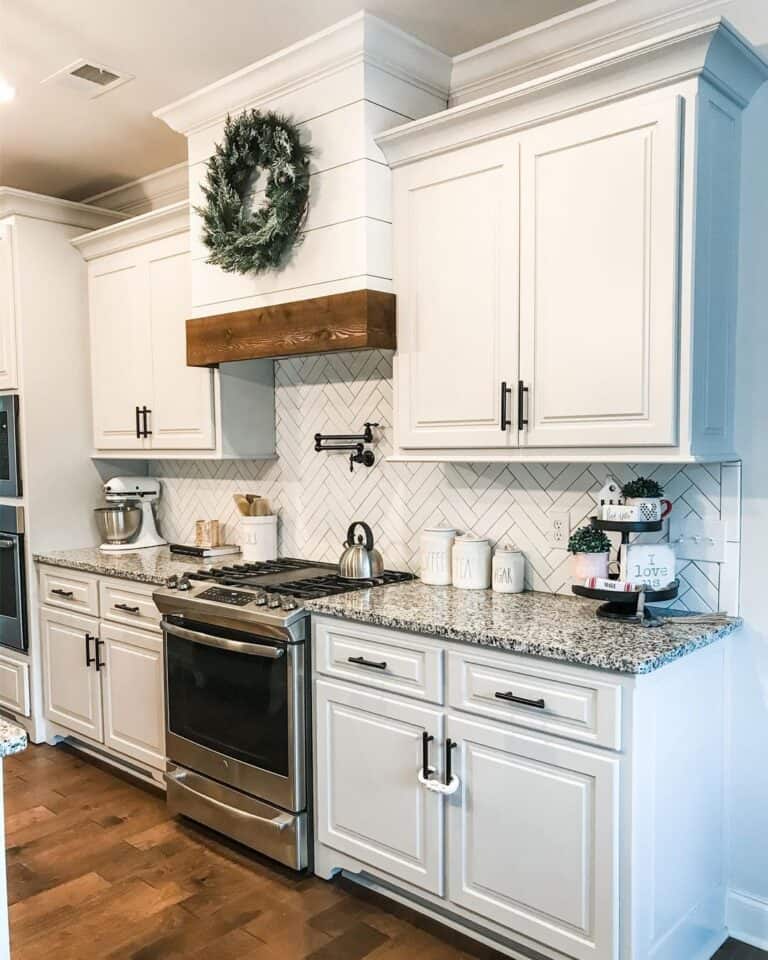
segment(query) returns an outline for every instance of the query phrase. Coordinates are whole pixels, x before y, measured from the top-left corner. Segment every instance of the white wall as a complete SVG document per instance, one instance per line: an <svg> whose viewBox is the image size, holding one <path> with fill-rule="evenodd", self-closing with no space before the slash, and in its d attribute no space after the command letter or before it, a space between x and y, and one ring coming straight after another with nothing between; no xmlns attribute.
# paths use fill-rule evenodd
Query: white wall
<svg viewBox="0 0 768 960"><path fill-rule="evenodd" d="M744 115L737 371L737 449L742 457L742 508L741 613L747 625L732 645L731 673L730 775L731 797L728 925L733 935L768 949L768 604L766 598L768 523L768 268L768 83L756 95ZM750 2L751 13L762 12L761 36L756 36L751 23L750 38L768 52L768 4Z"/></svg>

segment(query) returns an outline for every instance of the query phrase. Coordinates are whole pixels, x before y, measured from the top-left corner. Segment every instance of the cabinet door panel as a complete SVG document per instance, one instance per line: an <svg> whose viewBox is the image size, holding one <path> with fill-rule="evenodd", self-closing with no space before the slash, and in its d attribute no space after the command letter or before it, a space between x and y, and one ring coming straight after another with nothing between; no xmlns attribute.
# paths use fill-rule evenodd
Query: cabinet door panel
<svg viewBox="0 0 768 960"><path fill-rule="evenodd" d="M136 406L152 407L152 368L149 317L147 305L146 272L138 262L129 263L123 257L119 261L109 258L91 264L89 283L95 447L99 449L142 449L149 444L145 439L137 437Z"/></svg>
<svg viewBox="0 0 768 960"><path fill-rule="evenodd" d="M447 735L458 742L454 767L461 781L460 795L450 805L449 843L451 852L448 896L456 904L579 960L615 958L617 930L617 878L618 758L517 733L513 729L451 718L447 722Z"/></svg>
<svg viewBox="0 0 768 960"><path fill-rule="evenodd" d="M517 282L518 144L505 138L418 163L394 174L396 277L398 301L398 349L397 362L398 442L403 448L502 447L516 444L517 430L500 426L502 381L517 382ZM515 425L514 393L507 408Z"/></svg>
<svg viewBox="0 0 768 960"><path fill-rule="evenodd" d="M98 636L98 621L62 612L54 612L42 608L41 613L42 647L43 651L45 716L51 721L95 741L103 742L102 708L100 674L93 663L86 667L85 635ZM95 656L95 638L90 641L90 655Z"/></svg>
<svg viewBox="0 0 768 960"><path fill-rule="evenodd" d="M15 300L12 242L12 226L8 224L0 224L0 390L18 388L16 333Z"/></svg>
<svg viewBox="0 0 768 960"><path fill-rule="evenodd" d="M151 421L153 449L213 449L215 445L213 403L212 370L186 366L186 320L190 314L191 289L188 233L151 245L148 251L148 276L152 337L153 399Z"/></svg>
<svg viewBox="0 0 768 960"><path fill-rule="evenodd" d="M521 377L528 387L527 426L519 441L526 446L585 446L675 444L677 437L677 311L678 215L680 180L680 100L672 98L641 103L626 102L547 125L523 137L521 165Z"/></svg>
<svg viewBox="0 0 768 960"><path fill-rule="evenodd" d="M165 757L163 642L160 636L119 626L102 621L100 625L101 638L104 642L105 668L102 672L104 687L104 704L105 744L116 751L159 769L164 769Z"/></svg>
<svg viewBox="0 0 768 960"><path fill-rule="evenodd" d="M423 789L417 778L422 758L422 733L426 731L434 736L432 751L434 757L442 741L442 716L441 712L402 702L391 697L358 690L352 686L317 680L315 685L318 787L317 808L318 837L321 842L434 894L443 893L443 816L441 796Z"/></svg>

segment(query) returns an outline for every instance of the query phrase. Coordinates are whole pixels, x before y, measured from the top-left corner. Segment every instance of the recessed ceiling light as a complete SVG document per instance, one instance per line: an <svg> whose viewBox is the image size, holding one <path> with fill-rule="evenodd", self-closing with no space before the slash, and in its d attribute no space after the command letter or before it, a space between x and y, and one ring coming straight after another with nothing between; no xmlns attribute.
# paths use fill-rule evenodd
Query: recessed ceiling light
<svg viewBox="0 0 768 960"><path fill-rule="evenodd" d="M0 78L0 103L8 102L14 99L15 93L15 88L4 80L5 79Z"/></svg>

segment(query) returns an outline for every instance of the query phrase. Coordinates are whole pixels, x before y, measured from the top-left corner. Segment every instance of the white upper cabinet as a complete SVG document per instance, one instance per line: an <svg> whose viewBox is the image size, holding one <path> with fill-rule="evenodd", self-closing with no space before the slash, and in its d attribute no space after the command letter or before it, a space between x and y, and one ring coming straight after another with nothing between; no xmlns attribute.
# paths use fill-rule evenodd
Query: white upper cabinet
<svg viewBox="0 0 768 960"><path fill-rule="evenodd" d="M673 445L677 438L677 284L680 169L681 101L677 96L660 101L624 103L546 125L522 138L521 208L520 377L526 389L525 429L520 431L520 444L531 447L574 446Z"/></svg>
<svg viewBox="0 0 768 960"><path fill-rule="evenodd" d="M511 387L517 379L517 304L518 144L502 139L417 163L405 169L395 182L394 217L397 225L396 272L398 287L398 316L399 440L401 447L504 447L517 442L517 436L502 422L500 400L504 380ZM510 418L515 411L505 402Z"/></svg>
<svg viewBox="0 0 768 960"><path fill-rule="evenodd" d="M86 235L73 241L89 263L89 284L95 454L155 457L172 452L174 456L229 457L268 457L274 455L274 386L272 361L253 361L224 365L218 370L186 366L186 321L191 311L189 206L183 202ZM229 425L225 435L221 420L226 413Z"/></svg>
<svg viewBox="0 0 768 960"><path fill-rule="evenodd" d="M585 64L574 63L546 77L527 72L525 82L381 134L376 138L393 170L395 289L398 300L398 352L395 367L395 456L407 460L608 460L651 461L722 460L734 458L733 399L741 111L768 74L768 64L722 21L715 18L661 38L649 38Z"/></svg>
<svg viewBox="0 0 768 960"><path fill-rule="evenodd" d="M13 267L12 226L8 223L0 223L0 390L18 388L16 341L16 317L15 288Z"/></svg>

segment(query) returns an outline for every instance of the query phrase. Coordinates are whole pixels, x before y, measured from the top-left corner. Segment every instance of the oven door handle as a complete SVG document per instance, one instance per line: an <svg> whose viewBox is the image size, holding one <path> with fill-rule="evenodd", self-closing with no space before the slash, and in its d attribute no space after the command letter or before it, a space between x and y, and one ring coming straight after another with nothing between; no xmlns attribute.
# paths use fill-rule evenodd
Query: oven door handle
<svg viewBox="0 0 768 960"><path fill-rule="evenodd" d="M271 659L279 659L284 655L285 651L283 647L274 647L262 644L243 642L212 636L204 633L177 626L164 620L162 624L163 628L167 634L196 643L217 648L225 651L241 653L248 655Z"/></svg>
<svg viewBox="0 0 768 960"><path fill-rule="evenodd" d="M185 782L186 776L186 771L172 771L164 774L166 781L173 781L176 786L184 790L208 804L212 805L226 811L229 815L249 821L257 820L265 825L281 832L291 826L295 819L292 815L285 813L281 814L274 818L265 818L253 813L240 810L205 793L199 792Z"/></svg>
<svg viewBox="0 0 768 960"><path fill-rule="evenodd" d="M0 550L11 550L15 548L16 544L15 540L8 540L4 538L0 538Z"/></svg>

